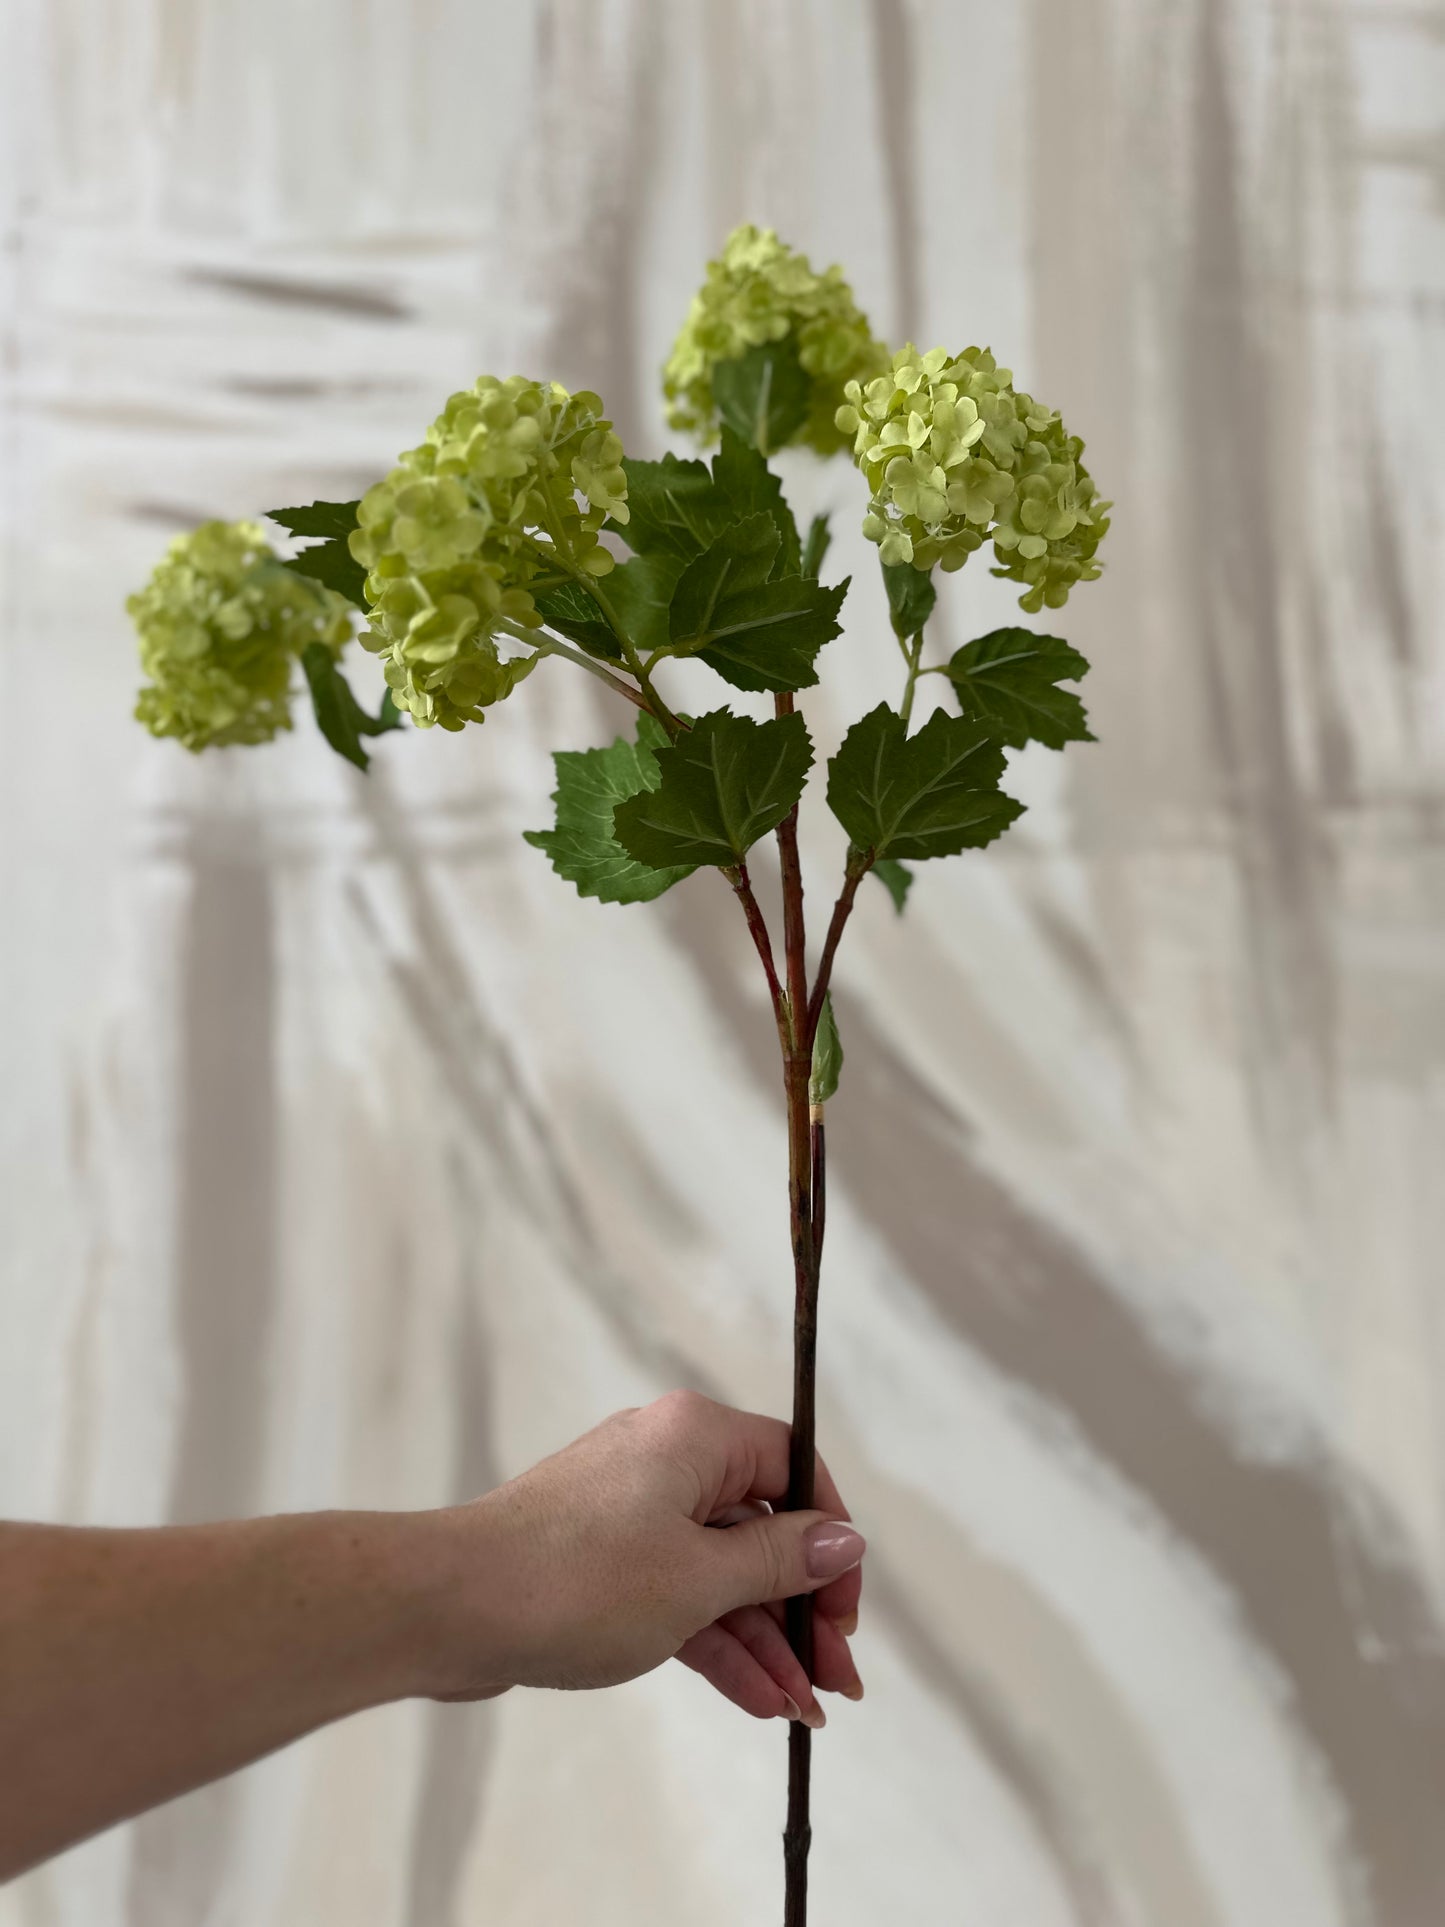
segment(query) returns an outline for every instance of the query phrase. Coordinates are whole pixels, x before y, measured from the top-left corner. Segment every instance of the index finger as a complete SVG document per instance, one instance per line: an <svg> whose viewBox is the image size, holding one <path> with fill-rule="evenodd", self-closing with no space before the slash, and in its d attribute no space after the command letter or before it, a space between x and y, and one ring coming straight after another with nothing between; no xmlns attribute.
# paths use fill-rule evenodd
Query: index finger
<svg viewBox="0 0 1445 1927"><path fill-rule="evenodd" d="M713 1450L708 1465L697 1468L705 1477L699 1505L704 1506L701 1523L717 1509L749 1500L764 1500L775 1504L787 1497L791 1430L786 1422L767 1415L742 1411L708 1401ZM814 1506L841 1521L852 1517L822 1456L815 1453Z"/></svg>

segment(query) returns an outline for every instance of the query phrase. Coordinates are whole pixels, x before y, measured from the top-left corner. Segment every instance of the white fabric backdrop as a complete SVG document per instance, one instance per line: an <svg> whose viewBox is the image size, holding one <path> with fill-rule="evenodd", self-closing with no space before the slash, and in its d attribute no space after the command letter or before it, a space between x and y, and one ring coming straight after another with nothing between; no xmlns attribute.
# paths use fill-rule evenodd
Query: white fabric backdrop
<svg viewBox="0 0 1445 1927"><path fill-rule="evenodd" d="M656 370L707 256L737 219L771 222L820 260L841 259L885 333L992 345L1081 432L1116 513L1106 576L1057 623L1097 664L1087 692L1100 745L1015 770L1031 813L999 850L925 871L901 927L875 891L854 920L838 983L849 1065L836 1113L822 1355L822 1438L873 1543L861 1707L842 1706L816 1750L815 1908L828 1927L916 1918L974 1927L1429 1927L1445 1916L1445 1415L1439 1254L1445 1239L1445 658L1440 645L1441 9L1335 0L833 0L308 0L9 0L6 178L3 1286L0 1290L0 1513L125 1523L328 1504L427 1505L480 1490L613 1409L679 1383L785 1410L790 1292L770 1025L727 891L700 876L651 911L579 902L517 834L547 819L548 748L602 741L619 719L555 665L480 732L387 740L363 781L314 738L193 761L128 722L135 663L121 602L178 526L363 487L476 372L523 370L601 389L635 452L664 446ZM452 1927L769 1922L778 1912L783 1746L673 1667L623 1691L372 1714L77 1851L0 1895L0 1927ZM811 726L824 747L894 680L854 480L799 458L788 485L838 516L855 587ZM1007 619L1013 602L979 565L946 592L950 643ZM815 901L840 854L821 811L804 828Z"/></svg>

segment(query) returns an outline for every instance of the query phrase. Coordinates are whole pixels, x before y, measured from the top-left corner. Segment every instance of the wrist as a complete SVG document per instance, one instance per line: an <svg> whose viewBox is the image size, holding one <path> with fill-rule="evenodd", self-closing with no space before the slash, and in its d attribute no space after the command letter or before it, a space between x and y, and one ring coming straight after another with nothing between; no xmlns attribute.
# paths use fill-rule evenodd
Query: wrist
<svg viewBox="0 0 1445 1927"><path fill-rule="evenodd" d="M514 1640L508 1621L505 1587L499 1587L496 1524L485 1500L454 1507L392 1515L386 1564L393 1633L382 1665L393 1686L387 1697L479 1698L497 1695L515 1683Z"/></svg>

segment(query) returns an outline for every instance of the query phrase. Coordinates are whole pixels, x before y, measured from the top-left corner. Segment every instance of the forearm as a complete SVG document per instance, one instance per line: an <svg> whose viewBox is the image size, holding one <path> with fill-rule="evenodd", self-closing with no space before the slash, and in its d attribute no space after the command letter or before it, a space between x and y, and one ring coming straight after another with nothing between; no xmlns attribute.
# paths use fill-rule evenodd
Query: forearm
<svg viewBox="0 0 1445 1927"><path fill-rule="evenodd" d="M334 1512L180 1529L114 1531L0 1524L0 1880L111 1823L231 1771L339 1717L426 1689L427 1651L449 1536L435 1528L444 1515Z"/></svg>
<svg viewBox="0 0 1445 1927"><path fill-rule="evenodd" d="M422 1513L319 1513L181 1529L115 1531L0 1524L0 1881L103 1828L241 1767L331 1721L400 1698L485 1699L513 1685L574 1688L614 1686L678 1656L754 1717L824 1721L813 1687L782 1634L781 1602L807 1591L816 1601L817 1686L855 1696L862 1692L842 1627L857 1620L859 1539L821 1460L815 1470L824 1512L772 1511L788 1488L789 1434L786 1424L680 1392L614 1417L498 1490L468 1504Z"/></svg>

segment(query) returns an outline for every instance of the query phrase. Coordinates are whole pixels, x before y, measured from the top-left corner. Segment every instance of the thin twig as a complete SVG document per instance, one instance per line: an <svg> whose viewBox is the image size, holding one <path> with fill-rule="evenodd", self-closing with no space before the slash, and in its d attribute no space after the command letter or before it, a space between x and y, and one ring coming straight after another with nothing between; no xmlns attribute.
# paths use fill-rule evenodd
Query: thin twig
<svg viewBox="0 0 1445 1927"><path fill-rule="evenodd" d="M777 972L771 937L751 885L746 863L741 861L736 867L724 869L724 873L743 907L749 930L765 972L781 1047L785 1060L792 1040L786 998Z"/></svg>
<svg viewBox="0 0 1445 1927"><path fill-rule="evenodd" d="M531 641L541 654L561 656L588 671L636 706L648 713L655 713L645 696L578 650L547 633L540 634L523 630L521 635Z"/></svg>
<svg viewBox="0 0 1445 1927"><path fill-rule="evenodd" d="M631 638L599 584L599 579L579 566L570 545L563 539L559 528L549 519L543 522L552 541L550 550L533 537L524 535L522 539L538 553L555 560L596 602L618 642L628 669L640 686L646 699L644 706L666 727L670 738L676 738L684 726L658 694Z"/></svg>
<svg viewBox="0 0 1445 1927"><path fill-rule="evenodd" d="M916 682L920 672L920 665L925 633L920 629L912 639L911 644L905 650L905 658L908 664L908 672L900 712L906 727L911 718Z"/></svg>
<svg viewBox="0 0 1445 1927"><path fill-rule="evenodd" d="M852 909L858 886L863 877L872 866L873 857L871 852L850 851L844 882L834 907L808 1006L806 1033L807 1048L811 1058L812 1045L829 985L837 948Z"/></svg>

